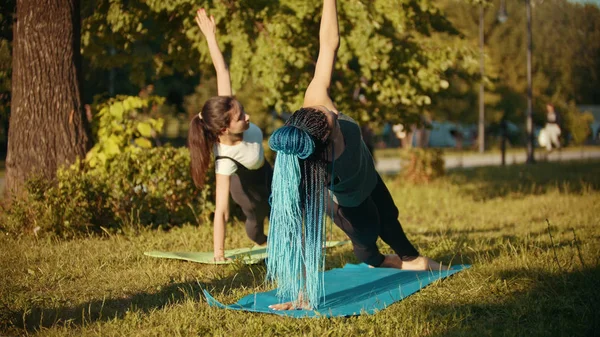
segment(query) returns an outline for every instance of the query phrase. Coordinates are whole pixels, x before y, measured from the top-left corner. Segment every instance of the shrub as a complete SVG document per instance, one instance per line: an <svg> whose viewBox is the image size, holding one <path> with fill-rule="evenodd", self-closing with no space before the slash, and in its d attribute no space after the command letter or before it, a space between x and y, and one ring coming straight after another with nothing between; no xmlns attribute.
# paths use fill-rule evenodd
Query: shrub
<svg viewBox="0 0 600 337"><path fill-rule="evenodd" d="M561 135L564 144L568 144L571 140L576 145L583 145L588 139L591 134L591 124L593 123L594 119L593 115L589 112L581 112L573 101L566 102L562 102L553 102L560 113L561 119L558 120L561 125L562 131Z"/></svg>
<svg viewBox="0 0 600 337"><path fill-rule="evenodd" d="M164 99L157 97L144 98L132 96L118 96L98 105L97 108L98 112L94 115L93 126L96 131L96 143L91 150L87 153L85 161L91 167L105 168L113 162L116 156L122 153L138 153L153 146L153 141L162 131L164 121L161 117L156 119L148 117L150 110L163 103Z"/></svg>
<svg viewBox="0 0 600 337"><path fill-rule="evenodd" d="M101 230L100 226L111 226L115 221L107 202L108 187L104 181L96 178L88 173L78 172L74 169L58 170L56 182L52 182L42 177L33 177L27 180L25 184L26 193L24 197L13 200L11 206L2 216L2 227L11 232L31 232L35 233L51 231L62 236L70 236L74 234Z"/></svg>
<svg viewBox="0 0 600 337"><path fill-rule="evenodd" d="M125 153L117 158L120 160L114 162L106 179L111 182L112 187L110 195L114 203L113 208L119 219L125 224L129 221L134 220L128 225L156 226L161 225L170 227L189 222L200 222L209 221L210 213L214 210L212 192L208 183L201 191L194 186L190 173L190 158L187 148L174 148L170 146L165 146L146 150L137 154Z"/></svg>
<svg viewBox="0 0 600 337"><path fill-rule="evenodd" d="M55 183L41 178L30 178L26 184L26 197L14 200L10 208L3 213L1 225L7 232L52 232L64 237L76 236L83 233L99 233L103 231L115 231L135 229L139 226L147 226L168 228L186 223L197 223L210 222L210 216L214 209L212 191L208 186L201 190L194 186L189 171L189 154L187 149L167 146L145 150L135 155L128 153L123 153L115 157L110 170L104 171L93 169L87 164L82 163L58 171Z"/></svg>
<svg viewBox="0 0 600 337"><path fill-rule="evenodd" d="M565 121L566 127L569 132L573 138L572 138L575 145L580 145L584 144L591 134L591 125L594 120L593 115L589 112L584 112L574 111L566 115Z"/></svg>
<svg viewBox="0 0 600 337"><path fill-rule="evenodd" d="M402 180L414 183L426 183L444 175L445 174L443 154L441 150L437 149L431 149L413 148L404 150L401 153L402 162L400 176Z"/></svg>
<svg viewBox="0 0 600 337"><path fill-rule="evenodd" d="M27 193L20 199L12 200L11 207L0 215L0 228L12 232L52 232L62 236L73 236L86 233L135 229L139 226L170 227L190 222L199 223L210 220L210 216L214 209L212 191L209 182L201 191L195 187L191 178L189 151L185 148L175 148L170 146L152 147L152 137L161 131L163 121L142 115L143 110L151 105L152 99L144 99L137 97L123 97L119 99L113 99L102 105L98 114L97 144L88 153L85 159L58 171L54 182L34 177L25 182ZM214 179L214 175L208 175L207 180Z"/></svg>

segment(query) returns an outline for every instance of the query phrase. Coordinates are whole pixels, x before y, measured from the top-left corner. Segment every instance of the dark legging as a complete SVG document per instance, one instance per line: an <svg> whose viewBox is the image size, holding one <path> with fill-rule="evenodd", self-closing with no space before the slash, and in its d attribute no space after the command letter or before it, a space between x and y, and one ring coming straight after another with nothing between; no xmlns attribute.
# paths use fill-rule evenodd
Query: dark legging
<svg viewBox="0 0 600 337"><path fill-rule="evenodd" d="M399 212L389 191L379 175L374 189L366 200L356 207L347 207L334 204L334 223L344 231L352 241L355 254L360 261L375 267L380 266L385 257L380 252L376 244L378 236L393 249L401 258L416 257L419 253L406 236L398 219Z"/></svg>
<svg viewBox="0 0 600 337"><path fill-rule="evenodd" d="M258 201L250 197L243 188L238 176L232 176L231 179L230 190L230 194L235 203L239 205L243 212L246 218L245 227L248 237L257 244L262 245L268 240L264 232L264 221L266 217L268 217L270 210L267 199Z"/></svg>
<svg viewBox="0 0 600 337"><path fill-rule="evenodd" d="M272 176L272 166L267 161L259 170L248 170L238 163L238 170L236 175L232 175L230 179L230 194L235 203L239 205L246 217L245 227L248 237L257 244L261 245L267 242L267 237L264 232L264 220L270 215L270 207L268 200Z"/></svg>

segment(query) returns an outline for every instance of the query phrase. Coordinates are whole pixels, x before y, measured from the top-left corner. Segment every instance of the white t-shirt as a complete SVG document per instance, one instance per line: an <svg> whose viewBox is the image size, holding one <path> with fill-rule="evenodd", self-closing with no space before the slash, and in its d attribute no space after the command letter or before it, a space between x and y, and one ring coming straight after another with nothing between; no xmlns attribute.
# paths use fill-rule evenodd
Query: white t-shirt
<svg viewBox="0 0 600 337"><path fill-rule="evenodd" d="M248 169L253 170L259 169L264 164L264 150L262 146L263 135L261 129L251 122L248 130L244 131L243 136L243 140L239 143L235 145L226 145L219 143L215 143L214 153L215 157L222 156L232 158ZM233 175L237 170L237 164L231 160L226 158L216 159L215 166L215 173L225 175Z"/></svg>

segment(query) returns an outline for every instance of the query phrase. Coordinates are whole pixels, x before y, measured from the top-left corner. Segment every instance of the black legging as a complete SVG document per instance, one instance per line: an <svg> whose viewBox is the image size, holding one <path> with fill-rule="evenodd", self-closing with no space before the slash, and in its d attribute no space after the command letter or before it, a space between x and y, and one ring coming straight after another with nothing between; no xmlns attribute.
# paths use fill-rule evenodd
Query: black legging
<svg viewBox="0 0 600 337"><path fill-rule="evenodd" d="M389 191L378 174L378 178L376 186L367 199L355 207L345 207L333 203L334 211L334 223L346 233L353 243L354 252L358 259L365 263L376 267L381 265L385 257L380 252L376 244L378 236L386 243L401 257L417 257L419 253L406 236L398 219L399 212Z"/></svg>
<svg viewBox="0 0 600 337"><path fill-rule="evenodd" d="M228 157L217 157L220 158L227 158L233 160L238 166L236 174L231 176L230 181L230 194L235 203L239 205L246 217L245 227L248 237L257 244L261 245L267 242L267 237L264 232L264 220L270 215L270 206L268 201L270 193L272 176L272 166L266 161L260 169L254 170L249 170L238 162Z"/></svg>
<svg viewBox="0 0 600 337"><path fill-rule="evenodd" d="M231 175L230 194L234 202L239 205L246 218L245 225L246 232L249 238L258 245L262 245L267 241L267 237L264 232L264 220L270 215L270 207L268 201L268 196L262 198L258 200L245 191L238 175Z"/></svg>

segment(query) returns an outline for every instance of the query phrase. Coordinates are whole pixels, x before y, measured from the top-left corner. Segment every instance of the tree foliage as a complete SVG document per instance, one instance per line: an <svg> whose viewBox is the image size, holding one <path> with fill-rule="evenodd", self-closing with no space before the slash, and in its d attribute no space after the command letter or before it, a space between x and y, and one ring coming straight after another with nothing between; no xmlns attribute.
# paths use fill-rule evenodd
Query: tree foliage
<svg viewBox="0 0 600 337"><path fill-rule="evenodd" d="M129 67L131 82L141 85L176 74L191 76L213 72L206 44L193 20L195 9L203 7L216 17L220 43L230 65L234 90L239 90L249 81L261 91L260 100L264 108L274 108L280 111L292 111L300 106L304 91L311 79L318 50L318 35L321 5L319 0L287 0L199 1L191 0L134 2L121 0L101 0L89 4L84 10L90 13L84 21L83 43L85 56L91 67L106 69ZM332 86L332 95L342 111L364 120L397 120L401 118L400 112L409 113L430 104L434 95L449 86L446 73L452 69L476 71L476 61L470 48L461 42L461 38L439 9L429 0L356 0L339 2L341 43Z"/></svg>
<svg viewBox="0 0 600 337"><path fill-rule="evenodd" d="M581 104L599 104L600 58L600 10L597 6L576 4L563 0L532 0L532 25L533 41L532 62L534 109L534 119L537 124L543 124L545 119L545 104L550 103L554 104L559 112L566 114L578 113L574 103ZM524 3L519 1L505 1L509 19L503 23L498 22L497 17L500 1L495 0L488 3L485 8L485 65L488 76L486 84L486 116L488 122L497 122L504 117L517 122L523 120L526 109L527 72L526 67L526 8ZM448 19L463 33L473 46L477 45L479 24L478 7L465 1L446 0L440 5L448 15ZM468 98L458 105L448 106L450 118L464 118L466 111L473 111L471 118L475 117L477 98L477 82L458 81L462 90L461 94Z"/></svg>
<svg viewBox="0 0 600 337"><path fill-rule="evenodd" d="M96 143L86 156L86 161L91 168L100 167L104 169L113 159L123 153L139 154L144 149L150 149L153 145L152 139L156 137L162 130L164 122L162 118L149 118L148 113L151 109L162 103L164 99L153 97L147 99L131 96L113 98L99 105L95 120L96 136Z"/></svg>
<svg viewBox="0 0 600 337"><path fill-rule="evenodd" d="M208 82L214 74L206 44L193 20L196 9L203 7L216 17L220 45L230 66L235 93L240 96L254 118L264 129L271 122L268 113L272 108L282 112L295 110L301 103L303 92L311 78L318 50L318 35L321 0L178 0L160 1L97 0L82 2L82 47L84 59L84 96L89 103L95 95L136 94L149 84L153 84L157 95L163 96L180 111L187 110L183 96L193 94L199 82ZM522 120L526 106L525 33L525 4L517 1L506 1L509 17L505 24L496 21L499 0L447 0L436 2L425 0L353 0L339 2L340 31L342 39L332 85L332 95L341 110L360 120L397 122L415 117L425 110L437 118L473 123L477 120L478 50L478 5L485 7L486 117L489 124L506 117L517 122ZM543 105L548 102L570 106L570 100L582 104L598 104L600 23L598 6L572 4L564 0L533 0L535 118L538 124L543 122ZM2 36L9 35L15 3L11 0L2 4ZM3 38L0 50L0 57L10 57L10 40ZM0 69L0 83L9 83L10 71L10 67ZM206 87L208 96L217 92ZM196 109L202 102L191 104Z"/></svg>

